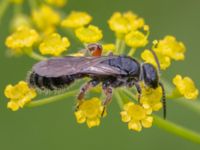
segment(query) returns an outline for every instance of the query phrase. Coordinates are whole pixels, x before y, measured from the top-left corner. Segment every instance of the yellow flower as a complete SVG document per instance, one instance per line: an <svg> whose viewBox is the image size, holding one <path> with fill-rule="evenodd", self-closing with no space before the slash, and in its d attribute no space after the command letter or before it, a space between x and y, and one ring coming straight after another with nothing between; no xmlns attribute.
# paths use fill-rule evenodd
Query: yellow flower
<svg viewBox="0 0 200 150"><path fill-rule="evenodd" d="M13 86L14 85L8 85L5 89L4 93L6 97L10 99L10 100L7 105L7 107L14 111L18 110L19 108L23 108L25 104L26 104L32 100L32 99L36 97L36 93L34 89L29 88L27 83L23 81L20 81L18 84Z"/></svg>
<svg viewBox="0 0 200 150"><path fill-rule="evenodd" d="M173 84L175 85L177 89L180 93L182 95L187 99L196 99L198 96L199 92L197 88L196 88L194 83L192 79L188 77L181 78L183 77L180 75L176 75L173 79Z"/></svg>
<svg viewBox="0 0 200 150"><path fill-rule="evenodd" d="M102 39L103 35L101 30L97 27L93 25L89 25L88 27L81 27L75 30L75 33L79 40L84 43L95 43Z"/></svg>
<svg viewBox="0 0 200 150"><path fill-rule="evenodd" d="M67 49L70 45L70 44L69 40L65 37L62 38L58 33L54 33L50 35L45 38L43 42L39 45L39 49L40 51L43 55L50 55L59 56L62 52L67 50Z"/></svg>
<svg viewBox="0 0 200 150"><path fill-rule="evenodd" d="M67 1L68 0L45 0L48 4L53 5L58 7L62 7L66 5Z"/></svg>
<svg viewBox="0 0 200 150"><path fill-rule="evenodd" d="M49 28L55 28L55 26L59 24L60 20L60 18L59 13L58 13L55 11L50 7L46 5L41 5L39 9L35 10L33 10L32 14L32 18L37 27L41 30L45 30L44 31L48 29Z"/></svg>
<svg viewBox="0 0 200 150"><path fill-rule="evenodd" d="M157 111L161 109L162 108L162 104L161 100L162 96L162 90L160 86L159 87L155 89L147 87L146 88L143 84L141 87L142 87L142 93L140 101L144 108L154 111Z"/></svg>
<svg viewBox="0 0 200 150"><path fill-rule="evenodd" d="M160 64L160 68L163 70L167 69L171 64L171 59L167 56L161 54L157 52L156 53L156 54ZM144 61L153 65L156 67L157 67L157 65L154 57L152 53L148 50L144 50L141 55L141 57Z"/></svg>
<svg viewBox="0 0 200 150"><path fill-rule="evenodd" d="M103 53L106 53L115 52L116 48L114 44L110 43L108 44L104 44L102 45L103 49Z"/></svg>
<svg viewBox="0 0 200 150"><path fill-rule="evenodd" d="M137 48L146 46L146 45L148 42L148 35L145 35L141 32L137 30L136 31L132 31L125 36L125 43L129 46L136 49Z"/></svg>
<svg viewBox="0 0 200 150"><path fill-rule="evenodd" d="M84 26L90 23L92 19L92 18L88 13L84 12L72 11L61 23L62 26L68 28L76 28Z"/></svg>
<svg viewBox="0 0 200 150"><path fill-rule="evenodd" d="M89 100L83 101L83 103L81 103L80 107L79 105L78 111L75 112L75 115L78 123L82 123L86 122L89 128L96 126L99 126L100 124L100 120L103 110L102 102L97 98L95 97L93 98ZM106 115L106 111L104 114Z"/></svg>
<svg viewBox="0 0 200 150"><path fill-rule="evenodd" d="M129 31L136 30L144 26L144 22L143 18L140 18L135 14L130 11L124 13L123 14L119 12L115 12L111 17L108 22L110 29L116 33L121 34L125 34L129 32Z"/></svg>
<svg viewBox="0 0 200 150"><path fill-rule="evenodd" d="M154 48L155 51L160 53L165 56L167 56L175 60L182 60L186 57L184 55L186 50L184 44L182 42L178 42L175 37L171 36L165 36L163 40L160 40Z"/></svg>
<svg viewBox="0 0 200 150"><path fill-rule="evenodd" d="M150 128L152 126L153 118L153 117L149 115L152 113L147 110L149 109L146 109L143 107L137 104L135 104L132 102L127 102L123 107L123 111L119 114L121 114L121 118L123 122L128 123L128 128L131 130L139 131L138 132L142 130L142 127L146 128Z"/></svg>
<svg viewBox="0 0 200 150"><path fill-rule="evenodd" d="M14 50L16 53L20 53L22 48L28 48L32 47L35 42L39 39L39 35L38 34L35 30L30 28L26 26L21 26L19 27L18 27L16 31L14 33L7 37L6 42L5 41L6 46Z"/></svg>

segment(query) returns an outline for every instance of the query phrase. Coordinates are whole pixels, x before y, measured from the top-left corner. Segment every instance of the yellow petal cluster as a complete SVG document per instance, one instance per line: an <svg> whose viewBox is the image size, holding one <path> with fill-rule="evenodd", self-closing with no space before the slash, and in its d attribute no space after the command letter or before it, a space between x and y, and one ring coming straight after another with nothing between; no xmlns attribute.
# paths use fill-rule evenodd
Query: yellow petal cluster
<svg viewBox="0 0 200 150"><path fill-rule="evenodd" d="M195 86L195 85L192 79L188 77L184 77L184 78L180 75L176 75L173 79L173 83L176 87L177 89L180 93L182 95L187 99L196 99L198 97L199 91Z"/></svg>
<svg viewBox="0 0 200 150"><path fill-rule="evenodd" d="M83 101L80 106L79 105L78 111L75 112L76 119L78 123L82 123L86 122L89 128L96 126L99 126L100 124L100 120L103 110L102 102L97 98L95 97L89 100Z"/></svg>
<svg viewBox="0 0 200 150"><path fill-rule="evenodd" d="M86 43L95 43L102 39L103 35L101 30L96 26L92 25L87 26L89 27L81 27L75 30L75 33L77 37L81 42Z"/></svg>
<svg viewBox="0 0 200 150"><path fill-rule="evenodd" d="M48 4L59 7L62 7L66 5L67 1L68 0L45 0Z"/></svg>
<svg viewBox="0 0 200 150"><path fill-rule="evenodd" d="M69 46L70 46L70 42L69 42L68 38L64 37L62 38L58 33L54 33L52 34L47 36L39 46L39 48L40 52L44 55L50 55L59 56L62 52L66 51Z"/></svg>
<svg viewBox="0 0 200 150"><path fill-rule="evenodd" d="M185 56L184 56L186 49L183 43L182 42L178 42L174 36L173 36L167 35L169 36L165 36L164 39L163 39L159 41L154 49L154 51L163 55L166 56L170 57L170 58L178 61L179 60L184 60Z"/></svg>
<svg viewBox="0 0 200 150"><path fill-rule="evenodd" d="M157 111L161 109L162 107L161 99L162 97L162 90L160 86L155 89L147 87L146 87L142 85L141 88L142 86L142 93L140 101L144 108L154 111Z"/></svg>
<svg viewBox="0 0 200 150"><path fill-rule="evenodd" d="M109 26L111 30L118 34L125 34L133 30L136 30L144 26L144 19L137 16L137 15L130 11L124 13L123 14L119 12L115 12L111 17L108 22Z"/></svg>
<svg viewBox="0 0 200 150"><path fill-rule="evenodd" d="M160 68L163 70L167 69L171 64L171 59L167 56L163 55L159 53L156 53L158 59L160 64ZM149 63L155 66L156 68L157 66L157 65L154 57L152 53L147 49L145 50L141 53L141 58L147 63Z"/></svg>
<svg viewBox="0 0 200 150"><path fill-rule="evenodd" d="M92 19L92 17L87 13L85 12L73 11L61 22L61 26L68 28L78 28L86 25L90 23Z"/></svg>
<svg viewBox="0 0 200 150"><path fill-rule="evenodd" d="M148 42L148 35L146 35L143 33L137 30L133 31L129 32L131 33L126 34L125 39L125 43L129 46L135 49L137 48L146 46Z"/></svg>
<svg viewBox="0 0 200 150"><path fill-rule="evenodd" d="M164 39L157 41L155 39L154 44L154 45L152 48L152 49L156 54L158 58L162 70L163 70L167 69L171 64L171 60L177 60L175 61L182 60L186 57L184 56L185 52L185 47L183 43L182 42L178 42L175 37L171 36L165 36ZM146 50L141 54L142 59L149 63L154 64L152 65L157 66L156 63L155 59L150 51Z"/></svg>
<svg viewBox="0 0 200 150"><path fill-rule="evenodd" d="M136 104L135 104L132 102L127 102L123 107L123 111L119 114L121 114L121 118L123 122L128 123L128 128L131 130L138 131L138 132L142 130L142 127L146 128L150 128L152 126L153 118L154 117L150 116L151 112L147 109L146 109L140 105Z"/></svg>
<svg viewBox="0 0 200 150"><path fill-rule="evenodd" d="M32 100L32 99L36 97L36 93L34 89L29 88L27 83L23 81L20 81L19 83L13 86L14 85L8 85L5 89L4 93L6 97L10 99L10 100L7 105L8 108L14 111L18 110L19 108L23 108L25 104L26 104Z"/></svg>
<svg viewBox="0 0 200 150"><path fill-rule="evenodd" d="M13 49L14 51L15 49L17 53L23 48L29 48L33 46L33 44L37 42L39 38L39 36L37 32L33 29L26 26L21 26L19 27L18 27L16 31L9 36L7 38L5 43L7 47Z"/></svg>
<svg viewBox="0 0 200 150"><path fill-rule="evenodd" d="M45 31L47 30L50 31L54 32L55 28L55 26L59 24L60 20L60 18L59 13L55 11L50 7L46 5L41 5L39 9L33 10L32 15L32 17L33 21L40 30Z"/></svg>
<svg viewBox="0 0 200 150"><path fill-rule="evenodd" d="M110 43L106 44L102 44L103 50L104 55L105 53L114 52L115 52L116 48L114 44Z"/></svg>

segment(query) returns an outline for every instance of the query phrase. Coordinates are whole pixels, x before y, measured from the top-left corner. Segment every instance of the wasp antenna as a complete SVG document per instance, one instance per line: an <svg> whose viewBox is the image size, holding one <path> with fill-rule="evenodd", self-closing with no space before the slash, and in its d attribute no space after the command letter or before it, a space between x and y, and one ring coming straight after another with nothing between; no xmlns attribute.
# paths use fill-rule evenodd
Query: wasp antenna
<svg viewBox="0 0 200 150"><path fill-rule="evenodd" d="M166 107L167 107L166 104L166 98L164 85L160 82L159 83L160 87L161 85L162 93L162 97L163 111L163 118L166 119L166 112L167 114L166 110L167 112Z"/></svg>
<svg viewBox="0 0 200 150"><path fill-rule="evenodd" d="M160 64L158 58L156 54L153 50L149 49L148 49L153 55L157 65L159 74L160 76L161 74Z"/></svg>

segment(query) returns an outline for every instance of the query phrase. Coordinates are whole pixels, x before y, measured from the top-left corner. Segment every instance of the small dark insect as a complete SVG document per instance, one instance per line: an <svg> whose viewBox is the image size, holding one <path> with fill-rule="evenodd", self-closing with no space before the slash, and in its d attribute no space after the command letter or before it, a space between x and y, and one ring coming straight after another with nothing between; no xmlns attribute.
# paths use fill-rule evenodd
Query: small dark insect
<svg viewBox="0 0 200 150"><path fill-rule="evenodd" d="M138 100L140 103L141 88L138 81L144 81L145 85L152 88L156 88L160 85L163 93L162 100L164 110L163 113L165 119L166 117L166 111L165 92L163 84L159 80L159 73L156 68L152 65L148 63L139 63L136 59L126 56L117 56L113 55L105 56L101 56L102 46L98 44L90 44L87 49L91 52L92 56L88 57L78 57L68 56L55 58L51 58L47 60L42 61L38 63L33 66L32 71L29 75L28 80L29 85L34 88L38 88L43 91L48 90L52 91L61 89L72 84L75 80L87 77L92 79L82 87L78 96L79 101L83 100L85 93L102 82L102 88L107 98L103 102L104 108L108 105L112 98L112 89L118 87L125 86L130 87L135 86L137 90L138 94ZM159 69L160 67L158 60L154 52L152 51L156 61Z"/></svg>

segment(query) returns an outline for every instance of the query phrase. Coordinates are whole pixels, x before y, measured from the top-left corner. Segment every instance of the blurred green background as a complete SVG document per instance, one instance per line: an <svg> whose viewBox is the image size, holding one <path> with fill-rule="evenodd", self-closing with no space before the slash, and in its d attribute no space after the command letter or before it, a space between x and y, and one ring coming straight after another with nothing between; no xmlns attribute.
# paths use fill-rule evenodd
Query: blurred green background
<svg viewBox="0 0 200 150"><path fill-rule="evenodd" d="M92 149L99 150L112 149L119 150L123 149L127 150L134 149L146 149L153 150L157 149L164 150L174 149L189 150L199 150L200 146L170 134L160 129L155 126L150 129L144 129L141 133L132 132L127 129L127 125L120 121L119 108L117 104L113 101L109 108L107 117L102 120L101 126L95 128L89 129L84 125L77 124L73 112L74 100L70 99L51 104L41 107L20 110L16 112L12 112L6 108L6 100L3 94L4 87L10 83L14 84L25 78L27 72L35 62L26 56L19 58L6 58L5 53L6 48L4 45L4 40L9 31L8 27L10 18L12 15L12 9L9 9L4 17L0 27L0 100L0 150L41 150L70 149L78 150L79 149L85 150ZM118 11L124 11L131 10L145 18L146 22L150 25L151 29L150 39L159 39L168 34L176 36L178 40L183 41L187 47L186 60L182 62L174 62L171 68L161 75L170 80L177 73L190 76L195 82L198 88L200 87L199 77L200 73L199 67L200 63L200 27L200 1L196 0L136 0L69 0L68 4L64 9L65 12L69 12L72 10L80 10L89 12L93 17L93 24L97 25L104 30L104 40L110 42L114 41L113 33L108 30L107 21L113 12ZM200 132L200 116L186 108L177 104L176 102L168 101L168 119L194 130Z"/></svg>

